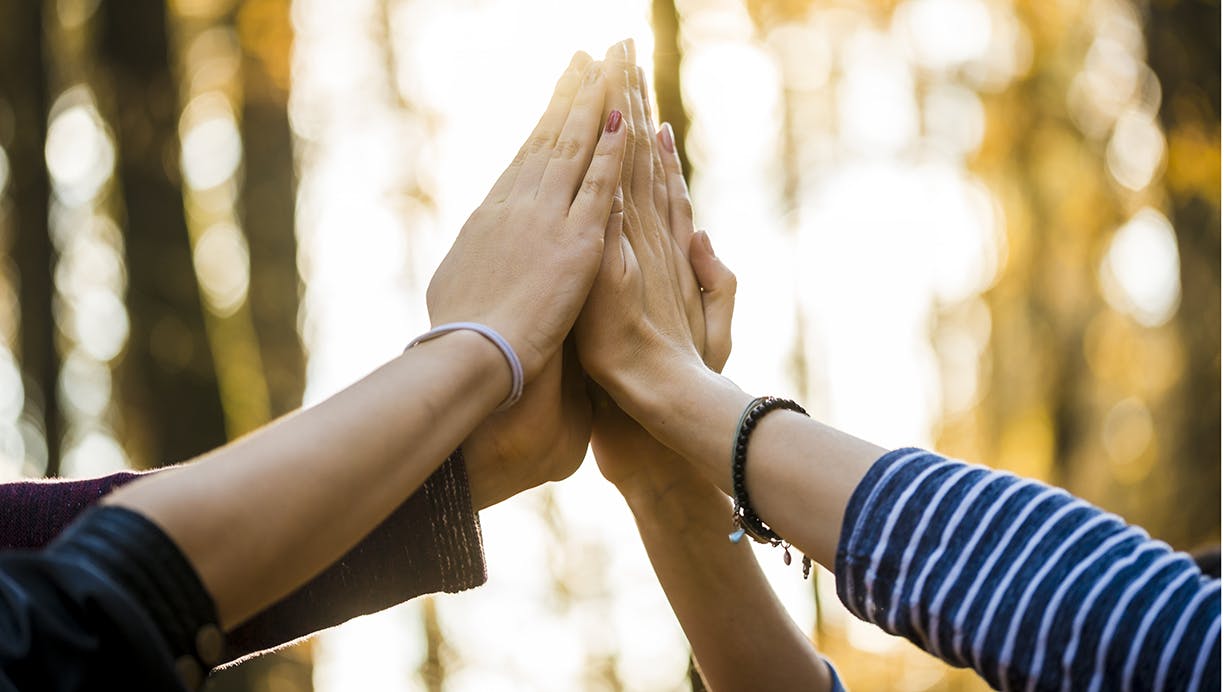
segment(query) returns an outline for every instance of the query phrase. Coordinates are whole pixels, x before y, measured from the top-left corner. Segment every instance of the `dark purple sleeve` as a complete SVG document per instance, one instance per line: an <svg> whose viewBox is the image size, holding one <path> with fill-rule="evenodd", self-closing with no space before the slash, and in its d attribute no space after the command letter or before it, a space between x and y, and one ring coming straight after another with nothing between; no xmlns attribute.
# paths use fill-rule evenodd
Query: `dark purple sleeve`
<svg viewBox="0 0 1224 692"><path fill-rule="evenodd" d="M486 576L478 517L471 502L466 470L461 452L457 449L414 495L348 553L301 588L228 633L227 662L288 644L353 618L378 611L426 593L463 591L484 583ZM0 549L41 548L50 542L80 514L112 490L150 472L123 472L97 479L33 481L0 484Z"/></svg>
<svg viewBox="0 0 1224 692"><path fill-rule="evenodd" d="M55 479L22 481L0 484L0 550L41 548L48 544L80 514L114 489L144 475L137 472L121 472L101 478L76 480Z"/></svg>

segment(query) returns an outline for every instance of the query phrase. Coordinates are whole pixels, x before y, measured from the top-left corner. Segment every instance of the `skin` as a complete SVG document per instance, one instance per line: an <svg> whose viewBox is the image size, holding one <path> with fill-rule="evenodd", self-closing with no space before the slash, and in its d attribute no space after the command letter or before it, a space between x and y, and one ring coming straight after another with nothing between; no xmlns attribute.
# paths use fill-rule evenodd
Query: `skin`
<svg viewBox="0 0 1224 692"><path fill-rule="evenodd" d="M706 687L712 691L772 689L831 689L829 669L787 613L768 584L747 542L732 544L727 537L731 509L725 495L674 452L661 444L606 396L597 391L591 444L601 472L621 493L632 512L651 563L689 642ZM653 138L636 138L622 171L633 170L625 199L625 225L642 224L634 236L647 232L644 225L653 224L653 231L672 243L673 261L667 267L684 309L693 342L707 366L719 372L731 352L730 326L736 287L735 276L714 254L707 234L694 232L692 206L668 128ZM630 114L634 133L654 132L644 77L639 71L609 73L609 107L624 106ZM638 93L629 103L619 104L618 95ZM588 324L579 329L586 335L594 327ZM630 80L625 89L618 86L621 79ZM606 65L617 64L610 55Z"/></svg>
<svg viewBox="0 0 1224 692"><path fill-rule="evenodd" d="M651 214L636 210L636 204L626 206L622 230L609 236L601 266L576 329L578 353L585 370L614 403L652 436L687 460L702 478L731 495L730 455L739 417L753 397L705 364L687 293L678 270L676 235L657 224L642 222ZM844 511L853 490L884 449L794 413L779 411L766 416L754 431L747 458L746 478L757 514L788 541L827 568L833 568ZM640 177L654 168L636 154L644 144L636 126L631 131L622 180L633 200L657 199L657 183L645 184Z"/></svg>
<svg viewBox="0 0 1224 692"><path fill-rule="evenodd" d="M458 331L419 345L318 406L287 417L192 463L130 484L107 498L106 503L129 508L156 522L187 556L214 600L222 626L231 627L285 595L341 556L409 496L456 446L471 436L510 390L510 374L500 350L476 333ZM565 378L563 345L599 267L609 217L620 217L617 187L626 138L624 127L610 133L603 125L603 71L577 55L534 133L466 224L432 279L426 299L433 324L468 320L491 326L509 341L521 359L527 383L547 398Z"/></svg>

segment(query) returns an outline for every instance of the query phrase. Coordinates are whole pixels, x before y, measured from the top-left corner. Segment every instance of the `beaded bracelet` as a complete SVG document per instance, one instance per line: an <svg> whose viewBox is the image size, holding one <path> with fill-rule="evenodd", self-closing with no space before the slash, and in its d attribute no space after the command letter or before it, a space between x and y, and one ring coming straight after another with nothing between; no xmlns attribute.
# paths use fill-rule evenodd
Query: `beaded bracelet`
<svg viewBox="0 0 1224 692"><path fill-rule="evenodd" d="M444 324L434 328L412 340L405 349L405 351L419 344L455 331L465 330L477 332L499 348L506 360L511 370L512 380L510 393L496 410L500 411L510 408L521 398L524 386L524 375L521 363L517 355L507 340L496 331L483 324L471 322L457 322Z"/></svg>
<svg viewBox="0 0 1224 692"><path fill-rule="evenodd" d="M783 409L807 415L806 411L794 401L773 397L759 397L750 402L741 415L737 428L737 433L732 452L731 472L734 495L733 521L734 529L728 536L733 543L738 543L745 534L757 542L784 547L783 560L786 565L791 565L790 545L761 519L751 507L746 486L746 463L749 437L762 417L774 410ZM802 560L804 579L809 578L811 567L811 559L805 555Z"/></svg>

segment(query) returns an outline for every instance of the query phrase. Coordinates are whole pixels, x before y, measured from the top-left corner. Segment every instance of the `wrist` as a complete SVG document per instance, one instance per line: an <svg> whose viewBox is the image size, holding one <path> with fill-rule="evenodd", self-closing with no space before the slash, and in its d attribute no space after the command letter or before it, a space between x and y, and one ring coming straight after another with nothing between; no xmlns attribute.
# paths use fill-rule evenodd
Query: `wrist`
<svg viewBox="0 0 1224 692"><path fill-rule="evenodd" d="M731 490L730 456L739 418L752 397L744 392L729 379L702 366L670 369L666 377L657 377L653 381L637 380L624 384L614 395L621 406L656 439L681 456L706 480L729 494Z"/></svg>
<svg viewBox="0 0 1224 692"><path fill-rule="evenodd" d="M487 399L492 401L491 411L511 393L514 378L511 364L498 346L480 333L467 330L456 330L413 345L400 357L416 352L428 357L438 354L463 365L461 381L447 383L452 387L460 387L471 396L482 400Z"/></svg>
<svg viewBox="0 0 1224 692"><path fill-rule="evenodd" d="M656 420L670 418L683 408L683 400L710 386L714 380L722 379L720 375L711 371L698 361L673 357L652 361L644 359L610 373L606 383L602 382L607 392L621 409L640 422L644 419Z"/></svg>
<svg viewBox="0 0 1224 692"><path fill-rule="evenodd" d="M521 360L511 343L498 331L483 323L473 322L452 322L436 326L411 341L404 351L446 336L451 336L449 352L460 362L478 372L482 371L491 375L490 369L494 368L489 359L490 347L494 348L504 366L503 371L509 371L509 391L496 410L500 411L511 407L521 398L525 382L524 371ZM477 348L483 341L484 349Z"/></svg>

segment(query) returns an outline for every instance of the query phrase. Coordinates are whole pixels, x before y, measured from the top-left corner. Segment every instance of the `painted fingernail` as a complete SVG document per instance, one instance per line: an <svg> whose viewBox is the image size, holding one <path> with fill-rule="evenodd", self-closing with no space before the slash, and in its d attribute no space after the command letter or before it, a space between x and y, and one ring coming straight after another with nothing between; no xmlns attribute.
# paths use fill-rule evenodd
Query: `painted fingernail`
<svg viewBox="0 0 1224 692"><path fill-rule="evenodd" d="M665 150L670 153L675 153L675 148L673 131L670 123L664 122L661 128L659 134L661 142Z"/></svg>
<svg viewBox="0 0 1224 692"><path fill-rule="evenodd" d="M608 118L606 126L606 131L609 133L615 133L619 131L622 123L622 113L618 110L612 110Z"/></svg>

